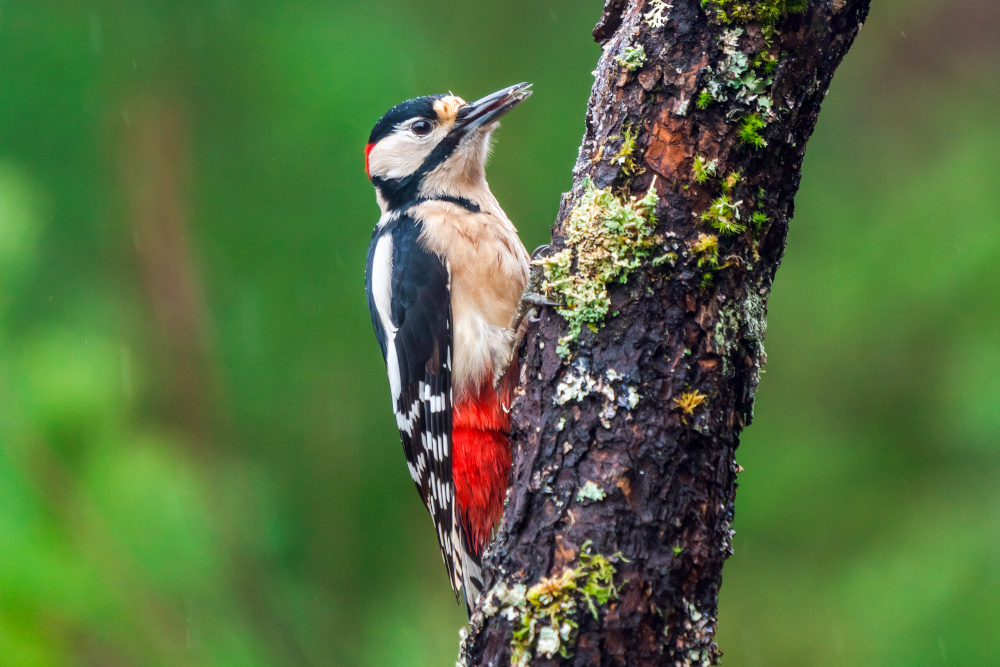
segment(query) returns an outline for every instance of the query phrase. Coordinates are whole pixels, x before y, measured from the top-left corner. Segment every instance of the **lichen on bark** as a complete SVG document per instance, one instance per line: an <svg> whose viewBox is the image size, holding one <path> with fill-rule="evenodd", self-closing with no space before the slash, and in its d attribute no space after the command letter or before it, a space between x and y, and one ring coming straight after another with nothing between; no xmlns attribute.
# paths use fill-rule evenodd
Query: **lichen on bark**
<svg viewBox="0 0 1000 667"><path fill-rule="evenodd" d="M734 456L742 428L750 422L764 351L767 297L783 252L805 147L833 73L867 15L868 0L813 0L798 14L787 1L681 0L607 0L594 34L604 47L587 112L587 129L574 172L574 189L562 199L546 275L549 286L565 300L565 309L545 308L527 333L520 355L522 380L512 410L515 453L510 492L498 536L487 552L484 573L487 590L508 591L557 578L577 566L584 544L599 554L622 554L614 579L619 596L578 617L578 627L566 638L550 623L533 637L531 665L709 665L721 655L713 640L723 562L730 555L737 467ZM467 666L510 664L518 619L477 611L459 655ZM739 83L704 105L694 104L718 74L742 59L747 58ZM628 234L581 213L600 198L600 208L632 207ZM641 45L647 60L633 71L615 58ZM624 171L617 144L629 127L629 157L635 168ZM591 252L602 254L598 269L586 268ZM655 184L656 201L641 205ZM756 112L764 123L744 121Z"/></svg>
<svg viewBox="0 0 1000 667"><path fill-rule="evenodd" d="M557 350L561 356L569 356L571 342L577 339L585 325L594 331L602 325L610 306L607 289L608 284L616 281L626 283L630 274L653 252L657 244L654 235L656 221L653 213L659 199L654 186L650 186L644 197L624 199L615 195L610 188L598 189L589 180L584 183L583 192L564 223L564 247L559 251L536 260L543 266L545 278L544 290L563 300L557 311L568 321L568 333L559 340Z"/></svg>

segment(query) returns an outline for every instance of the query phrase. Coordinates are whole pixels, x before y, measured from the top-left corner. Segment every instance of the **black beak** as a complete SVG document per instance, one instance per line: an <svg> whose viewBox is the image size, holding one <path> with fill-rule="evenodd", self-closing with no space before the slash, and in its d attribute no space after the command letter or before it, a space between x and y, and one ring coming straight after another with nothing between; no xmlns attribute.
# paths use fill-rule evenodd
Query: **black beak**
<svg viewBox="0 0 1000 667"><path fill-rule="evenodd" d="M457 112L456 125L466 132L472 131L486 124L497 120L518 104L531 95L530 83L520 83L501 90L461 107Z"/></svg>

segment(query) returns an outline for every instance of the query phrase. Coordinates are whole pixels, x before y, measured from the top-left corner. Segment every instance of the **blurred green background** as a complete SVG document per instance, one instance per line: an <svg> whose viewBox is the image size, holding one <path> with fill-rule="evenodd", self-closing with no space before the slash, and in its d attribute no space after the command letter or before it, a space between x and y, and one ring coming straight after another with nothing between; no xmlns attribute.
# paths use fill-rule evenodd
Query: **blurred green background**
<svg viewBox="0 0 1000 667"><path fill-rule="evenodd" d="M0 665L310 665L435 666L453 664L463 614L451 595L428 520L406 472L364 299L362 262L378 210L363 171L363 147L372 124L388 107L408 97L449 90L471 99L520 80L535 82L535 97L505 120L490 169L491 184L530 248L544 241L574 163L598 49L589 36L602 3L573 0L379 2L188 0L77 2L0 2ZM757 417L741 445L735 550L725 572L718 639L728 665L1000 665L1000 215L995 199L1000 172L1000 4L992 0L880 0L833 84L808 152L786 256L771 299L768 367L757 400Z"/></svg>

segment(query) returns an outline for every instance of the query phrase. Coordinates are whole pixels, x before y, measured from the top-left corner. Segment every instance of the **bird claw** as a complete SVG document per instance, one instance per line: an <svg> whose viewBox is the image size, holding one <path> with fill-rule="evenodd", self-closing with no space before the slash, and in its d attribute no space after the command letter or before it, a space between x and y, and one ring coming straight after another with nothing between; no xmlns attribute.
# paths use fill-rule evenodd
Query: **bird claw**
<svg viewBox="0 0 1000 667"><path fill-rule="evenodd" d="M537 321L537 307L547 306L552 307L564 306L564 302L554 301L544 295L544 284L545 280L544 266L537 261L539 257L544 256L550 249L550 245L541 245L533 253L528 283L522 296L519 308L524 314L528 316L529 321Z"/></svg>
<svg viewBox="0 0 1000 667"><path fill-rule="evenodd" d="M538 261L541 257L545 256L551 248L549 245L542 245L533 250L528 283L522 297L522 302L526 302L534 305L543 306L557 306L562 304L553 302L546 299L541 294L545 276L543 264Z"/></svg>
<svg viewBox="0 0 1000 667"><path fill-rule="evenodd" d="M562 302L553 301L538 293L530 291L526 291L522 296L522 302L530 304L534 306L545 306L558 307L566 305Z"/></svg>
<svg viewBox="0 0 1000 667"><path fill-rule="evenodd" d="M547 244L538 246L532 253L531 256L531 260L536 260L546 255L551 248L551 246Z"/></svg>
<svg viewBox="0 0 1000 667"><path fill-rule="evenodd" d="M528 283L520 300L517 309L510 322L510 328L516 332L515 337L512 343L516 349L525 333L524 321L536 322L540 320L539 309L544 306L557 307L564 306L564 303L551 300L543 294L544 278L544 266L537 260L547 254L550 249L550 245L543 245L536 248L532 254L532 259Z"/></svg>
<svg viewBox="0 0 1000 667"><path fill-rule="evenodd" d="M541 245L533 251L528 282L510 322L509 328L515 333L511 342L512 355L516 353L527 331L527 322L536 323L541 320L540 309L545 306L554 307L562 307L564 303L551 300L543 294L545 281L544 265L538 260L550 250L550 245Z"/></svg>

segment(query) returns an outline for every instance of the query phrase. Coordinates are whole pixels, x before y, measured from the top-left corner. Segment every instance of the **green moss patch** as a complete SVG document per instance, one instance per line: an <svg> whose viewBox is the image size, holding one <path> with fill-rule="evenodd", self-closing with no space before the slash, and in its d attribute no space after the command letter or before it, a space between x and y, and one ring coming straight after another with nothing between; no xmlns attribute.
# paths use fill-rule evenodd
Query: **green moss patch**
<svg viewBox="0 0 1000 667"><path fill-rule="evenodd" d="M622 56L617 56L615 59L618 65L630 71L634 71L640 68L645 64L647 58L643 45L639 45L631 47L626 47Z"/></svg>
<svg viewBox="0 0 1000 667"><path fill-rule="evenodd" d="M696 182L700 184L704 184L713 176L717 175L718 165L718 159L709 160L702 155L696 155L693 164L693 171Z"/></svg>
<svg viewBox="0 0 1000 667"><path fill-rule="evenodd" d="M614 585L613 578L617 570L611 560L625 560L620 553L608 557L592 553L590 541L581 546L577 567L565 569L561 574L543 579L524 592L522 587L515 587L517 595L495 596L502 606L493 608L494 613L506 605L506 615L513 623L511 666L516 667L527 667L533 654L549 658L557 654L569 658L569 651L576 639L579 627L578 617L580 609L585 606L597 621L598 607L619 596L619 588Z"/></svg>
<svg viewBox="0 0 1000 667"><path fill-rule="evenodd" d="M809 0L702 0L702 4L719 23L743 25L756 22L760 24L765 38L773 34L774 28L784 15L791 13L802 13L806 8Z"/></svg>
<svg viewBox="0 0 1000 667"><path fill-rule="evenodd" d="M613 282L625 283L630 275L656 248L654 211L659 199L654 186L640 200L634 197L624 200L614 195L610 188L597 190L588 179L584 185L584 192L564 223L566 249L538 260L544 267L546 291L559 296L565 304L557 309L569 324L569 332L560 342L558 349L562 356L568 356L570 342L576 340L585 325L596 331L603 323L610 307L607 285Z"/></svg>
<svg viewBox="0 0 1000 667"><path fill-rule="evenodd" d="M625 120L622 130L622 135L619 137L609 137L609 140L622 138L622 144L618 152L609 162L618 165L621 173L626 176L632 176L645 170L636 164L634 155L638 133L638 127Z"/></svg>
<svg viewBox="0 0 1000 667"><path fill-rule="evenodd" d="M724 235L731 235L742 233L747 228L740 221L740 208L744 202L740 201L734 202L729 194L723 193L711 203L708 210L701 216L701 220Z"/></svg>
<svg viewBox="0 0 1000 667"><path fill-rule="evenodd" d="M743 117L740 122L739 131L739 137L742 142L758 150L767 144L760 134L761 130L765 128L766 124L759 113L752 113Z"/></svg>

